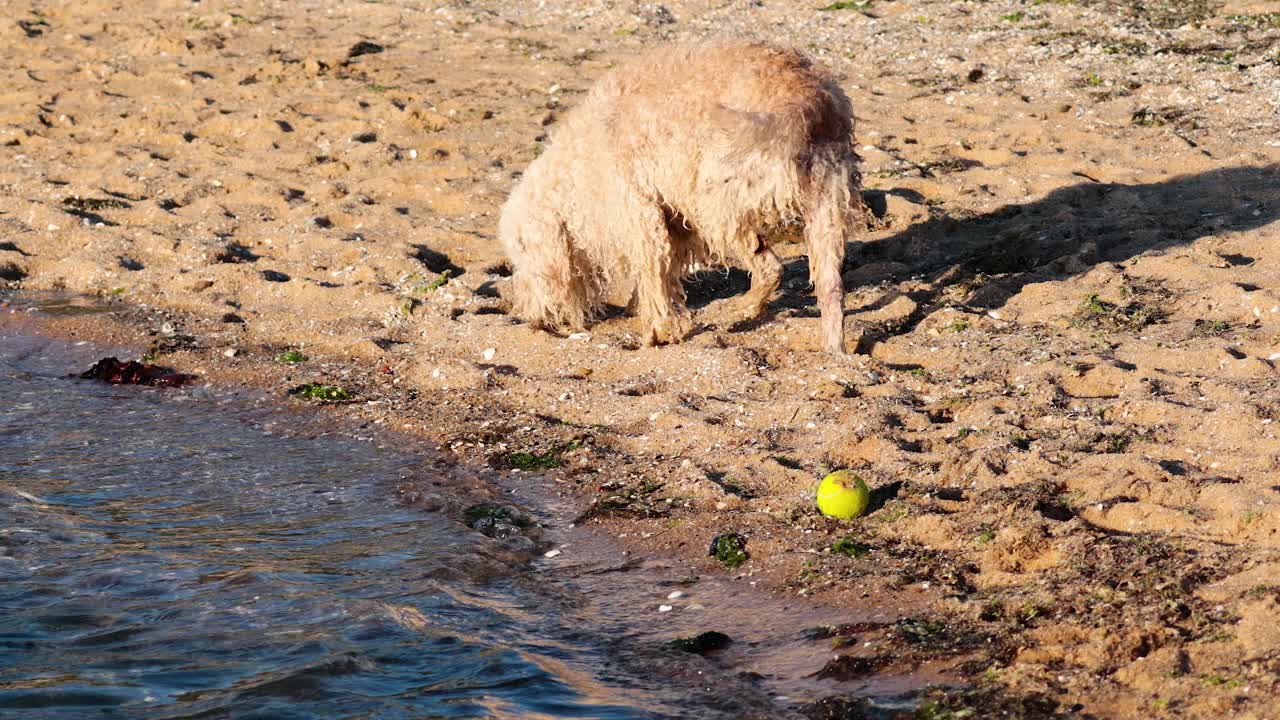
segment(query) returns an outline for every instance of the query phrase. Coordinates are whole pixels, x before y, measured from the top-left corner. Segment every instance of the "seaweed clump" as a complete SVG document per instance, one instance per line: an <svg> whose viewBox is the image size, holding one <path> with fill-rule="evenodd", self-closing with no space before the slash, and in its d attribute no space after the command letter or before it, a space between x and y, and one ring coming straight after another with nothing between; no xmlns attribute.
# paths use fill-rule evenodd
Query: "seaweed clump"
<svg viewBox="0 0 1280 720"><path fill-rule="evenodd" d="M169 368L134 361L122 362L113 356L101 359L88 370L79 375L79 379L93 379L115 384L127 384L163 387L180 387L196 380L197 376L183 373L179 373Z"/></svg>
<svg viewBox="0 0 1280 720"><path fill-rule="evenodd" d="M727 568L732 569L738 567L750 557L746 550L747 540L744 536L738 533L725 533L715 536L712 540L708 554L714 557Z"/></svg>
<svg viewBox="0 0 1280 720"><path fill-rule="evenodd" d="M480 503L466 508L463 513L464 521L467 526L489 537L503 539L519 534L533 525L533 521L526 515L512 506L493 503Z"/></svg>
<svg viewBox="0 0 1280 720"><path fill-rule="evenodd" d="M326 385L319 383L307 383L290 389L287 394L321 402L334 403L352 400L353 396L350 392L339 386Z"/></svg>

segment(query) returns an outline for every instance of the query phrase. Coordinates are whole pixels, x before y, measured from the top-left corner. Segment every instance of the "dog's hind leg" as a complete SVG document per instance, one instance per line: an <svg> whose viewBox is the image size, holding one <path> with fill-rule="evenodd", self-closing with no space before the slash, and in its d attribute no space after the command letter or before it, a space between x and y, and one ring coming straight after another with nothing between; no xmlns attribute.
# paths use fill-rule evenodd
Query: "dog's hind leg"
<svg viewBox="0 0 1280 720"><path fill-rule="evenodd" d="M724 327L740 322L750 321L760 317L779 286L783 271L783 263L769 247L764 238L753 237L740 245L753 250L744 250L735 262L750 274L751 283L747 292L741 297L717 301L705 313L706 322Z"/></svg>
<svg viewBox="0 0 1280 720"><path fill-rule="evenodd" d="M751 276L751 287L741 301L739 307L742 320L752 320L760 316L780 284L783 271L783 263L771 249L761 241L758 249L747 261L747 269Z"/></svg>
<svg viewBox="0 0 1280 720"><path fill-rule="evenodd" d="M811 280L814 284L817 303L820 309L824 347L829 353L844 355L844 325L843 308L844 290L842 272L851 222L850 203L854 201L851 179L857 175L850 170L847 160L839 157L839 153L831 153L836 157L828 156L814 163L811 179L811 189L806 203L804 232L808 247Z"/></svg>

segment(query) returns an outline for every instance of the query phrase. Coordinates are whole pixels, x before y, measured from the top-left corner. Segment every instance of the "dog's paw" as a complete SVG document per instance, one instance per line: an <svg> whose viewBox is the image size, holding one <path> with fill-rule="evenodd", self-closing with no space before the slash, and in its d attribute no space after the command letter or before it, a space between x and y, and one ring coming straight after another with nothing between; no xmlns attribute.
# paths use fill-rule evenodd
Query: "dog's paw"
<svg viewBox="0 0 1280 720"><path fill-rule="evenodd" d="M687 335L691 332L693 325L691 318L686 314L682 314L666 317L654 322L645 335L645 345L655 345L676 344L682 342Z"/></svg>
<svg viewBox="0 0 1280 720"><path fill-rule="evenodd" d="M752 320L759 316L758 308L740 298L731 298L729 299L719 300L709 305L699 313L699 320L706 325L722 329L729 329L736 325Z"/></svg>

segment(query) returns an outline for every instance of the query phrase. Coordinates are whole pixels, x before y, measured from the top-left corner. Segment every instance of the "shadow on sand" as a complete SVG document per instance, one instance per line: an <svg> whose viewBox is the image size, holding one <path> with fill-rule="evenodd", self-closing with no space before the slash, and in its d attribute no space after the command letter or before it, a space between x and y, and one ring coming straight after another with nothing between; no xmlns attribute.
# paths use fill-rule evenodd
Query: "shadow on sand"
<svg viewBox="0 0 1280 720"><path fill-rule="evenodd" d="M1085 182L1056 190L1043 198L1023 204L1006 205L986 213L969 216L942 213L930 207L932 217L885 238L850 244L846 266L846 285L914 277L923 278L926 289L906 294L919 306L912 316L889 331L865 336L857 351L865 352L889 335L907 333L932 312L949 303L976 309L997 309L1029 283L1060 279L1085 272L1098 264L1120 262L1144 253L1159 252L1213 235L1256 229L1280 219L1280 165L1233 167L1143 184ZM804 257L787 262L782 293L770 306L767 317L782 313L804 316L816 315ZM689 305L695 308L744 291L750 283L746 272L705 271L688 280ZM885 217L888 195L923 205L927 200L911 190L864 191L864 199L876 217ZM861 312L885 305L903 293L889 293L871 305L850 311ZM1222 255L1232 265L1250 265L1257 259L1241 255ZM745 330L769 320L765 317L732 329ZM958 286L966 290L958 304L953 288Z"/></svg>

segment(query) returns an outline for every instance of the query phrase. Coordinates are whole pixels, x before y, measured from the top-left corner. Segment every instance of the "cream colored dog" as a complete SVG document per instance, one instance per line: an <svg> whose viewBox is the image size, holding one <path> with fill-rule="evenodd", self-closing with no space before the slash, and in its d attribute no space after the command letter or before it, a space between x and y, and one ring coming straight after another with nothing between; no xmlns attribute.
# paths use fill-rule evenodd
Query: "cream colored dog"
<svg viewBox="0 0 1280 720"><path fill-rule="evenodd" d="M757 42L663 47L601 77L580 105L567 114L546 151L531 163L502 210L498 231L512 266L512 302L517 315L548 330L580 330L596 317L612 284L634 281L633 301L649 344L680 342L692 328L681 280L694 265L736 265L751 272L752 286L732 315L739 320L757 318L780 283L783 266L768 244L784 226L803 224L827 351L844 352L842 263L855 214L861 203L851 104L836 82L796 51Z"/></svg>

